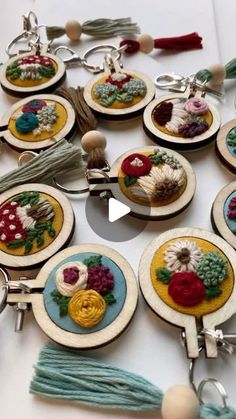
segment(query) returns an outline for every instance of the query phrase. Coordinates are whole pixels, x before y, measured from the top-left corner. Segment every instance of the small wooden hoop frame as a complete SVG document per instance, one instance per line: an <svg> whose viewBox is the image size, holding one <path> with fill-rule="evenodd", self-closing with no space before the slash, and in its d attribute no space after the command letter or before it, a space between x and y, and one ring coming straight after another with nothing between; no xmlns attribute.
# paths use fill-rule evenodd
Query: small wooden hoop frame
<svg viewBox="0 0 236 419"><path fill-rule="evenodd" d="M218 134L216 140L216 152L217 156L220 160L231 172L236 173L236 153L234 157L230 152L227 145L227 136L230 131L234 128L236 127L236 119L234 119L230 121L223 125Z"/></svg>

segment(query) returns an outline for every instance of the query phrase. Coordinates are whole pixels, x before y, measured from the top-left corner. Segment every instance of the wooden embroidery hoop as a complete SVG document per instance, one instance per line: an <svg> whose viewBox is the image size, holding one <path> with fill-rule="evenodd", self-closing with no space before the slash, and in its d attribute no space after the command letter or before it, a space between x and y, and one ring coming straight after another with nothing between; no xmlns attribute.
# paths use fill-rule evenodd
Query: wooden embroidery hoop
<svg viewBox="0 0 236 419"><path fill-rule="evenodd" d="M110 191L115 198L131 208L131 214L135 217L152 220L161 220L176 216L186 208L192 202L196 187L196 178L190 163L181 155L174 151L159 147L158 148L162 151L166 151L169 155L178 159L186 173L187 179L187 184L185 189L181 196L175 201L169 204L158 207L151 207L142 205L134 202L124 195L120 188L117 180L122 161L128 156L133 153L138 153L147 152L153 153L157 147L153 146L146 146L129 150L129 151L121 155L113 164L109 172L105 173L110 179L110 181L106 183L100 183L105 180L96 176L94 177L91 170L91 176L88 176L90 196L98 196L104 191Z"/></svg>
<svg viewBox="0 0 236 419"><path fill-rule="evenodd" d="M9 293L7 299L7 303L11 304L24 303L28 303L32 305L32 309L36 320L39 326L51 339L60 344L68 347L80 349L91 349L106 345L118 337L128 326L131 321L136 309L138 297L138 293L135 275L131 267L124 257L114 250L104 245L87 244L85 245L74 246L63 250L52 257L41 269L35 279L31 280L21 280L20 282L30 288L30 293ZM122 271L126 280L126 285L127 289L125 302L123 307L115 320L105 328L99 331L86 334L79 334L73 333L63 330L54 323L50 318L46 310L44 303L43 291L47 280L51 271L61 262L66 258L74 254L92 252L101 254L111 259Z"/></svg>
<svg viewBox="0 0 236 419"><path fill-rule="evenodd" d="M54 241L45 248L33 254L24 256L17 256L8 254L1 250L0 251L0 256L1 264L8 268L16 270L31 269L35 268L39 266L60 250L69 244L73 235L75 227L75 219L72 207L69 201L65 195L53 187L46 185L33 183L31 184L27 184L15 187L1 194L0 199L0 205L16 195L28 191L36 191L48 194L58 201L65 216L63 222L61 229Z"/></svg>
<svg viewBox="0 0 236 419"><path fill-rule="evenodd" d="M196 325L196 319L194 316L180 313L176 311L163 302L154 289L150 279L150 268L153 257L156 251L166 242L183 237L194 237L206 240L217 246L225 255L231 263L235 280L236 276L235 253L231 246L221 238L214 234L204 230L192 228L177 228L163 233L152 241L145 250L141 258L139 268L139 282L142 295L149 306L156 314L169 323L173 325L184 329L186 337L186 349L188 358L198 358L199 354L198 337L198 333ZM209 329L214 331L216 326L228 320L236 312L236 281L234 281L234 285L232 293L226 303L218 310L202 317L202 324L204 329ZM217 342L206 334L205 339L205 349L207 358L217 358Z"/></svg>
<svg viewBox="0 0 236 419"><path fill-rule="evenodd" d="M236 119L234 119L230 121L223 125L218 134L216 140L216 154L225 167L227 167L231 172L236 173L236 153L234 157L230 152L227 145L227 136L232 129L236 127Z"/></svg>
<svg viewBox="0 0 236 419"><path fill-rule="evenodd" d="M192 138L184 138L180 136L173 136L165 133L159 130L154 124L152 120L152 114L155 107L161 103L167 100L185 98L187 99L189 96L189 92L182 95L179 93L174 93L163 96L151 102L146 108L143 115L143 124L144 130L149 137L156 143L169 148L176 150L189 151L198 149L211 143L215 138L220 127L221 120L219 114L217 110L213 105L208 102L209 108L213 118L212 124L208 130L202 134Z"/></svg>
<svg viewBox="0 0 236 419"><path fill-rule="evenodd" d="M44 150L51 146L63 138L70 139L73 134L75 126L75 112L73 108L69 102L65 99L57 95L47 94L42 94L38 95L30 96L21 100L17 102L8 109L5 113L0 120L0 135L10 146L12 148L18 151L29 151L27 150L35 151ZM36 99L53 101L63 106L67 114L67 118L66 122L64 126L57 134L50 138L45 140L37 141L37 136L34 141L24 141L14 136L8 127L10 119L14 113L20 108L32 100L36 100Z"/></svg>
<svg viewBox="0 0 236 419"><path fill-rule="evenodd" d="M65 65L62 60L55 55L50 54L46 52L41 55L48 57L57 64L57 70L56 74L43 84L37 86L25 87L17 86L9 82L6 76L6 70L8 66L18 59L28 57L26 56L35 55L35 52L31 51L30 53L26 53L17 55L11 58L1 67L0 74L0 82L1 86L5 92L13 96L22 97L29 96L27 95L38 93L49 93L53 91L62 84L66 76L66 69Z"/></svg>
<svg viewBox="0 0 236 419"><path fill-rule="evenodd" d="M222 189L220 191L217 195L213 203L211 211L211 221L214 231L230 244L236 250L236 235L232 233L225 220L224 211L224 206L227 199L232 193L236 191L236 180L227 185Z"/></svg>
<svg viewBox="0 0 236 419"><path fill-rule="evenodd" d="M101 78L111 76L111 71L108 65L104 64L105 68L104 72L94 78L88 82L84 89L84 98L88 105L99 118L111 120L123 120L133 118L141 114L142 114L143 110L147 105L155 96L155 88L154 84L151 79L144 74L139 72L130 71L125 69L121 69L118 61L113 61L111 66L114 66L114 71L116 72L128 74L136 78L139 78L145 82L147 88L147 92L143 99L135 105L122 109L112 109L108 107L103 106L93 100L92 91L93 87Z"/></svg>

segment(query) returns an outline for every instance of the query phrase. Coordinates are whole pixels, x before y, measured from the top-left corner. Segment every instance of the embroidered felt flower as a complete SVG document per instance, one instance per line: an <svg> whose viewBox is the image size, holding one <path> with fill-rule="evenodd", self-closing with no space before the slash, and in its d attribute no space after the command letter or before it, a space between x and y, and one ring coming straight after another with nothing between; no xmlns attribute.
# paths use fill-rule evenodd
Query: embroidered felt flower
<svg viewBox="0 0 236 419"><path fill-rule="evenodd" d="M199 98L194 97L187 100L184 106L185 111L191 114L198 115L203 115L207 113L209 109L209 107L205 99L199 97Z"/></svg>
<svg viewBox="0 0 236 419"><path fill-rule="evenodd" d="M178 132L182 137L187 138L192 138L198 135L200 135L207 131L209 129L209 125L207 121L205 120L199 120L201 121L195 120L190 120L185 123L179 126L178 131Z"/></svg>
<svg viewBox="0 0 236 419"><path fill-rule="evenodd" d="M140 176L147 175L150 171L152 167L152 163L150 159L144 155L137 153L133 153L124 159L122 163L121 168L124 173L129 176L139 177Z"/></svg>
<svg viewBox="0 0 236 419"><path fill-rule="evenodd" d="M116 72L112 74L106 79L106 83L110 83L114 85L120 89L122 89L123 85L132 79L132 76L125 73L117 72Z"/></svg>
<svg viewBox="0 0 236 419"><path fill-rule="evenodd" d="M101 265L94 265L96 266L89 267L88 270L88 280L87 287L88 289L92 289L96 291L100 294L102 295L106 294L114 288L114 277L112 273L108 267Z"/></svg>
<svg viewBox="0 0 236 419"><path fill-rule="evenodd" d="M168 293L177 304L187 307L191 307L201 303L205 295L206 290L204 285L195 272L177 272L179 273L174 273L168 287Z"/></svg>
<svg viewBox="0 0 236 419"><path fill-rule="evenodd" d="M233 197L230 201L228 208L227 215L228 218L232 220L235 220L236 218L236 197Z"/></svg>
<svg viewBox="0 0 236 419"><path fill-rule="evenodd" d="M207 287L212 286L217 286L226 278L228 270L227 269L227 261L217 252L209 252L204 254L201 259L197 268L197 273Z"/></svg>
<svg viewBox="0 0 236 419"><path fill-rule="evenodd" d="M86 288L88 279L88 269L86 265L79 261L74 261L64 264L57 270L55 280L57 288L61 295L68 297L72 296L78 291Z"/></svg>
<svg viewBox="0 0 236 419"><path fill-rule="evenodd" d="M184 109L184 102L179 100L180 99L173 100L168 102L164 102L162 103L154 109L153 115L154 119L159 125L163 126L170 131L174 133L178 133L179 126L185 123L185 119L188 115L186 111Z"/></svg>
<svg viewBox="0 0 236 419"><path fill-rule="evenodd" d="M81 290L76 292L70 300L68 307L68 312L71 318L78 324L82 327L87 328L91 328L98 324L102 319L105 313L106 309L106 301L102 298L100 294L93 290Z"/></svg>
<svg viewBox="0 0 236 419"><path fill-rule="evenodd" d="M133 186L131 190L132 195L145 201L154 200L165 200L171 197L180 190L181 186L184 184L186 177L185 171L182 168L178 169L172 169L169 165L165 164L160 168L156 167L152 167L150 173L146 176L142 176L137 179L138 186Z"/></svg>
<svg viewBox="0 0 236 419"><path fill-rule="evenodd" d="M168 269L173 272L196 271L199 263L202 256L202 252L199 246L195 242L188 240L176 240L170 244L164 253L164 259L166 263Z"/></svg>
<svg viewBox="0 0 236 419"><path fill-rule="evenodd" d="M40 99L34 99L24 105L22 110L24 113L27 112L33 113L37 113L37 111L42 109L45 106L47 106L47 104L44 100Z"/></svg>

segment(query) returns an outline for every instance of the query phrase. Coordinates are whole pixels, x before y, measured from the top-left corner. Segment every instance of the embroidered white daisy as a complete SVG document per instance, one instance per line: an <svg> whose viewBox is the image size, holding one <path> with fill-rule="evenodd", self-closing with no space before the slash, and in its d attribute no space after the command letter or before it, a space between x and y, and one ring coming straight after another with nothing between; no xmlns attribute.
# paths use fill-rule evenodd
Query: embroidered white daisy
<svg viewBox="0 0 236 419"><path fill-rule="evenodd" d="M160 168L156 167L152 167L152 168L148 175L139 177L137 181L139 186L134 186L130 189L133 196L139 198L144 201L157 200L165 200L169 198L179 191L179 190L184 183L186 178L185 172L183 168L177 169L172 169L169 165L165 164Z"/></svg>
<svg viewBox="0 0 236 419"><path fill-rule="evenodd" d="M177 240L171 243L165 251L164 254L164 259L166 263L167 267L170 271L175 272L191 271L195 272L198 266L200 260L202 256L202 252L200 248L196 242L187 240Z"/></svg>
<svg viewBox="0 0 236 419"><path fill-rule="evenodd" d="M32 208L31 207L29 204L22 207L17 207L16 212L16 213L19 218L21 222L23 230L24 229L33 228L36 222L36 220L30 216L28 215L27 211Z"/></svg>
<svg viewBox="0 0 236 419"><path fill-rule="evenodd" d="M185 123L185 119L188 115L184 108L185 104L185 102L182 102L177 99L176 100L172 100L171 102L173 105L171 117L170 121L167 122L165 126L169 131L176 133L178 133L179 129L179 126Z"/></svg>

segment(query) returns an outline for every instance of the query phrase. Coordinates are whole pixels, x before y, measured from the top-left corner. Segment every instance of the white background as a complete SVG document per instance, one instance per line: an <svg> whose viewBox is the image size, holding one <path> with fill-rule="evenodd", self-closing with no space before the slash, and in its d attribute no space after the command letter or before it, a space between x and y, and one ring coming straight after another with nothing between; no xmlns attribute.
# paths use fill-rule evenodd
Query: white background
<svg viewBox="0 0 236 419"><path fill-rule="evenodd" d="M130 16L139 23L142 33L148 33L154 37L171 36L197 31L203 36L204 49L177 54L168 54L155 51L150 57L140 53L132 57L122 59L127 68L144 71L152 78L158 73L172 71L183 74L193 73L200 69L217 62L225 63L235 56L235 20L236 6L234 0L200 0L196 1L190 0L145 0L130 0L115 2L108 0L69 0L60 2L55 0L13 0L4 4L0 14L0 31L1 37L0 60L4 62L7 58L4 49L7 43L21 31L21 15L31 9L37 13L40 23L51 25L64 25L68 19L75 18L81 22L98 17L121 17ZM48 339L40 330L31 314L27 314L23 332L19 335L14 332L14 312L8 307L0 317L0 415L2 419L17 417L19 419L41 419L47 416L51 419L98 418L145 418L157 417L157 414L142 414L122 413L86 408L64 402L45 400L31 396L28 392L29 385L33 372L33 366L40 350ZM188 362L184 351L179 342L179 330L165 323L151 312L140 295L138 308L134 318L128 329L118 340L104 348L89 352L89 355L144 376L165 391L169 386L179 383L187 383ZM77 226L73 244L93 242L106 244L113 247L126 257L137 274L139 260L146 245L158 234L170 228L189 226L212 230L210 222L210 209L215 196L224 185L233 180L234 176L230 174L221 166L214 153L214 146L212 145L203 150L185 154L192 164L197 176L197 191L191 206L183 213L173 219L163 222L149 222L144 232L131 241L120 243L109 243L96 236L86 221L85 212L85 197L71 200L77 219ZM107 155L110 163L127 149L152 143L143 132L141 118L134 121L116 124L100 122L98 128L106 134L108 142ZM228 391L230 404L235 404L235 380L236 366L233 356L215 361L200 361L197 373L198 379L212 376L220 379ZM210 97L221 113L223 123L235 117L234 101L236 89L231 81L226 87L226 96L221 103ZM4 145L0 159L0 175L17 165L17 154ZM81 68L68 70L67 84L72 86L83 85L90 79L91 75ZM17 100L0 91L0 115ZM80 54L96 43L85 37L75 48ZM236 323L234 318L224 326L224 330L234 331ZM79 137L75 137L74 143L79 145ZM119 39L112 39L113 43L118 45ZM66 39L62 38L60 44L67 43Z"/></svg>

